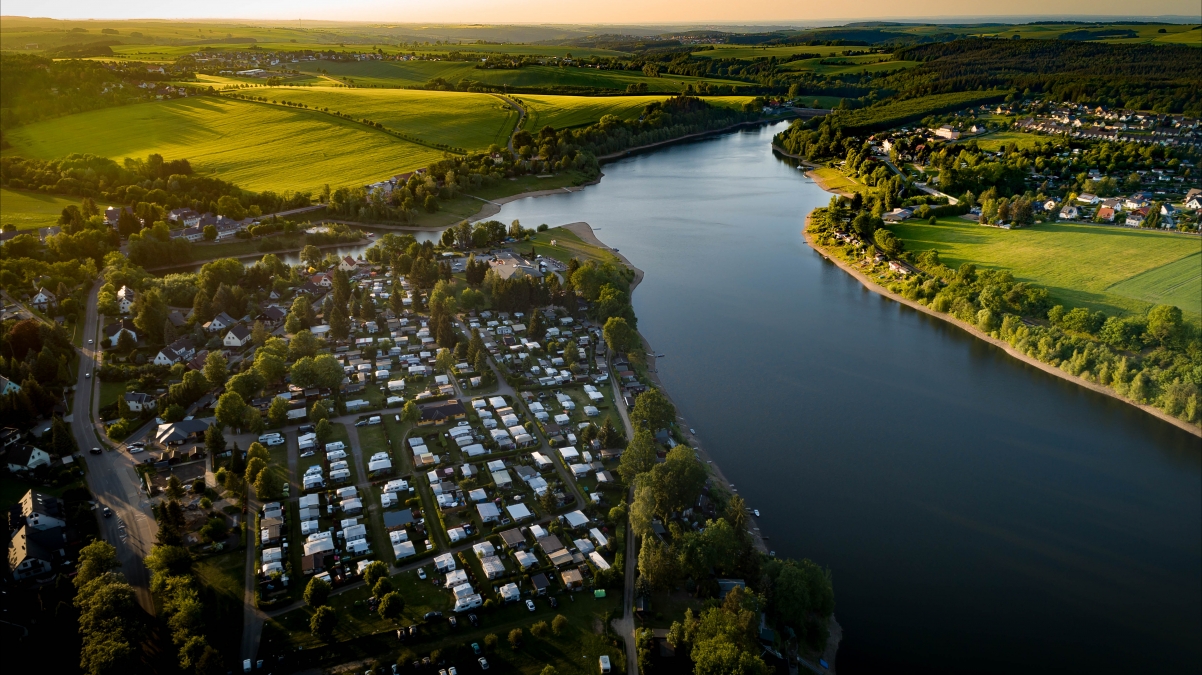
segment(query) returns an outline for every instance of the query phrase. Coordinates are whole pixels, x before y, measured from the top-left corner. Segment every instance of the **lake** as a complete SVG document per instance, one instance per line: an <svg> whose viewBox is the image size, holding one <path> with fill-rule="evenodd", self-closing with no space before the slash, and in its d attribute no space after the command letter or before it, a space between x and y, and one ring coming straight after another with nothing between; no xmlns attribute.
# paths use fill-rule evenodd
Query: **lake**
<svg viewBox="0 0 1202 675"><path fill-rule="evenodd" d="M658 374L706 449L752 507L761 510L760 524L778 555L811 559L833 570L838 619L845 632L836 664L840 673L1092 673L1121 672L1196 673L1202 670L1202 441L1125 404L1045 374L943 322L875 295L808 247L801 234L805 214L831 197L769 150L775 126L683 144L607 164L602 182L579 192L510 202L496 218L507 223L517 218L527 227L585 221L647 274L633 297L640 330L660 354Z"/></svg>

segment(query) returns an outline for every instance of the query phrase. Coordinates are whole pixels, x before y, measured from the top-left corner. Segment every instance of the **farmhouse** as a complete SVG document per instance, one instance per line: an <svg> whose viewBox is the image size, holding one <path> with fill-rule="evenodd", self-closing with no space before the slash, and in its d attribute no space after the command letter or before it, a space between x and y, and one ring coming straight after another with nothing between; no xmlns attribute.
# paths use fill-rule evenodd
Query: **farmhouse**
<svg viewBox="0 0 1202 675"><path fill-rule="evenodd" d="M134 323L128 319L123 319L119 321L104 327L104 331L105 339L109 341L110 346L116 347L122 333L128 333L135 342L138 338Z"/></svg>

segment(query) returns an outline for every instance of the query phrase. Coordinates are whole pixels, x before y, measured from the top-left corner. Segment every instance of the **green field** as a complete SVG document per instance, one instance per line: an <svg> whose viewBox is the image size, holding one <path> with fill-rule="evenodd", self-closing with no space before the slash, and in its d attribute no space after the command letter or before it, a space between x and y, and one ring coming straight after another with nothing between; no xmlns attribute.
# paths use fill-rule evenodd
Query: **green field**
<svg viewBox="0 0 1202 675"><path fill-rule="evenodd" d="M561 86L586 87L624 91L629 84L643 83L652 92L679 93L686 84L697 84L701 82L733 86L748 86L747 83L730 80L671 75L653 78L645 76L641 71L601 70L588 68L545 66L529 66L518 69L478 69L470 62L416 60L407 62L397 61L336 62L324 61L308 62L291 65L303 73L318 75L324 70L329 76L362 86L403 87L421 86L433 79L440 77L453 84L465 79L500 87L528 88Z"/></svg>
<svg viewBox="0 0 1202 675"><path fill-rule="evenodd" d="M1058 136L1041 135L1018 131L1010 131L996 131L977 137L972 136L961 138L957 143L965 144L975 140L982 151L996 152L1004 145L1015 142L1020 150L1032 148L1038 143L1051 143L1059 145L1064 141Z"/></svg>
<svg viewBox="0 0 1202 675"><path fill-rule="evenodd" d="M778 58L784 58L797 54L837 55L844 51L851 50L859 51L867 48L861 47L837 46L811 46L805 45L761 47L745 45L715 45L715 49L693 52L692 56L703 58L733 58L749 60L774 56Z"/></svg>
<svg viewBox="0 0 1202 675"><path fill-rule="evenodd" d="M515 97L525 108L528 116L523 128L533 132L537 131L548 125L558 129L588 125L598 121L603 115L614 115L625 120L637 119L646 105L653 102L665 100L667 96L630 96L590 97L523 94Z"/></svg>
<svg viewBox="0 0 1202 675"><path fill-rule="evenodd" d="M496 96L476 93L389 89L312 87L255 89L250 95L302 103L311 107L347 114L356 119L366 118L427 142L440 143L469 150L482 150L494 143L504 146L518 119L518 113Z"/></svg>
<svg viewBox="0 0 1202 675"><path fill-rule="evenodd" d="M17 191L6 189L0 189L0 223L16 225L18 230L30 230L57 225L62 209L71 205L80 206L81 199L67 198L33 192Z"/></svg>
<svg viewBox="0 0 1202 675"><path fill-rule="evenodd" d="M1148 43L1179 44L1202 46L1202 32L1193 29L1196 24L1169 24L1147 23L1123 24L1056 24L1035 24L1012 26L1001 26L972 34L992 37L1011 38L1016 35L1025 39L1057 39L1063 34L1076 31L1129 30L1136 32L1136 37L1102 38L1100 42L1123 44ZM1167 32L1160 33L1161 28Z"/></svg>
<svg viewBox="0 0 1202 675"><path fill-rule="evenodd" d="M787 70L813 72L826 75L839 75L851 73L875 73L909 68L919 65L916 61L893 60L888 55L880 54L872 54L860 56L816 58L790 62L781 67ZM823 60L838 60L837 64L822 64Z"/></svg>
<svg viewBox="0 0 1202 675"><path fill-rule="evenodd" d="M335 186L363 184L432 163L443 155L441 151L405 141L363 125L313 111L211 97L198 97L91 111L21 127L7 134L12 147L4 153L44 159L56 159L72 153L89 153L119 160L159 153L168 158L188 158L198 171L233 182L248 190L318 190L324 182Z"/></svg>
<svg viewBox="0 0 1202 675"><path fill-rule="evenodd" d="M1011 271L1017 279L1048 287L1055 301L1070 307L1082 306L1112 314L1144 312L1150 304L1174 304L1193 317L1202 316L1202 240L1192 236L1115 227L1078 224L1046 224L1014 230L985 227L958 218L940 219L935 226L912 220L889 228L913 251L937 249L944 263L954 268L965 262Z"/></svg>

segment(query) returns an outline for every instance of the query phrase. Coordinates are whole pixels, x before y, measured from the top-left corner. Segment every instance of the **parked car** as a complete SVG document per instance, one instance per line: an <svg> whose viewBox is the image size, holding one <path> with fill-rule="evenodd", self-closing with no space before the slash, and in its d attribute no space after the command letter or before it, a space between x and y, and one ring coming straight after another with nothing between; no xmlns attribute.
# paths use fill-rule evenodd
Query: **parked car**
<svg viewBox="0 0 1202 675"><path fill-rule="evenodd" d="M478 643L472 643L471 646L474 654L478 655L482 654L482 649Z"/></svg>
<svg viewBox="0 0 1202 675"><path fill-rule="evenodd" d="M418 629L417 625L411 625L408 629L409 636L416 636L418 633Z"/></svg>
<svg viewBox="0 0 1202 675"><path fill-rule="evenodd" d="M110 518L113 514L112 510L108 507L104 507L102 512L104 517L106 518Z"/></svg>
<svg viewBox="0 0 1202 675"><path fill-rule="evenodd" d="M299 427L298 432L300 434L305 434L315 432L316 427L311 424L306 424Z"/></svg>
<svg viewBox="0 0 1202 675"><path fill-rule="evenodd" d="M86 379L90 379L91 373L90 371L86 373L85 376Z"/></svg>
<svg viewBox="0 0 1202 675"><path fill-rule="evenodd" d="M427 612L424 616L425 621L430 621L442 618L442 613L438 611Z"/></svg>
<svg viewBox="0 0 1202 675"><path fill-rule="evenodd" d="M533 601L528 598L525 602L527 609L531 612L536 611L536 607Z"/></svg>
<svg viewBox="0 0 1202 675"><path fill-rule="evenodd" d="M417 570L417 574L419 579L424 580L428 577L427 576L424 570L424 568L419 567Z"/></svg>
<svg viewBox="0 0 1202 675"><path fill-rule="evenodd" d="M456 667L452 666L448 668L448 675L458 675Z"/></svg>
<svg viewBox="0 0 1202 675"><path fill-rule="evenodd" d="M468 619L471 624L475 627L479 627L479 621L477 616L473 613L468 615Z"/></svg>
<svg viewBox="0 0 1202 675"><path fill-rule="evenodd" d="M485 657L478 658L478 662L482 670L489 670L489 665Z"/></svg>
<svg viewBox="0 0 1202 675"><path fill-rule="evenodd" d="M456 617L452 615L452 616L448 617L448 622L450 626L452 629L457 628L457 619Z"/></svg>
<svg viewBox="0 0 1202 675"><path fill-rule="evenodd" d="M90 449L90 454L97 455L102 454L102 452L100 448L95 447Z"/></svg>
<svg viewBox="0 0 1202 675"><path fill-rule="evenodd" d="M557 600L555 597L548 597L548 599L549 603L552 608L557 608L558 605Z"/></svg>

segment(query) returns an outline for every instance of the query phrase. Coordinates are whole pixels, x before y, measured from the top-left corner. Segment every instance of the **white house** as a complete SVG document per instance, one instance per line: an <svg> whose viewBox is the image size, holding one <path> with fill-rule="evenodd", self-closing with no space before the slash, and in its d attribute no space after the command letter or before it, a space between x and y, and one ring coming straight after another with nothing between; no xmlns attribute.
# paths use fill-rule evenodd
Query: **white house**
<svg viewBox="0 0 1202 675"><path fill-rule="evenodd" d="M357 270L357 263L353 257L346 256L339 262L339 269L346 272L353 272Z"/></svg>
<svg viewBox="0 0 1202 675"><path fill-rule="evenodd" d="M1074 206L1064 206L1059 213L1059 219L1073 220L1077 219L1079 215L1078 209Z"/></svg>
<svg viewBox="0 0 1202 675"><path fill-rule="evenodd" d="M128 333L133 340L137 341L137 334L133 322L127 319L122 320L109 325L104 328L105 339L109 341L110 346L116 346L122 333Z"/></svg>
<svg viewBox="0 0 1202 675"><path fill-rule="evenodd" d="M223 331L229 329L238 322L223 311L210 321L204 324L203 328L207 332L211 333Z"/></svg>
<svg viewBox="0 0 1202 675"><path fill-rule="evenodd" d="M1083 203L1087 204L1094 205L1100 202L1102 200L1097 196L1090 193L1082 193L1077 196L1077 201Z"/></svg>
<svg viewBox="0 0 1202 675"><path fill-rule="evenodd" d="M135 291L126 286L122 286L117 293L117 304L120 312L124 314L129 313L135 302Z"/></svg>
<svg viewBox="0 0 1202 675"><path fill-rule="evenodd" d="M232 327L223 339L223 343L226 347L237 348L243 347L250 342L252 338L251 332L245 325L239 324Z"/></svg>
<svg viewBox="0 0 1202 675"><path fill-rule="evenodd" d="M40 288L30 301L32 305L41 310L45 311L49 307L57 304L57 296L44 288Z"/></svg>
<svg viewBox="0 0 1202 675"><path fill-rule="evenodd" d="M3 376L0 376L0 396L20 391L21 387L16 383Z"/></svg>
<svg viewBox="0 0 1202 675"><path fill-rule="evenodd" d="M158 403L154 398L148 394L141 394L137 392L130 392L125 395L125 404L129 406L130 412L141 412L144 410L154 410Z"/></svg>
<svg viewBox="0 0 1202 675"><path fill-rule="evenodd" d="M37 447L28 444L8 450L6 462L10 471L15 472L27 471L50 464L51 458L49 454Z"/></svg>

